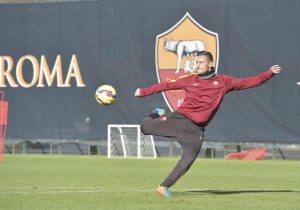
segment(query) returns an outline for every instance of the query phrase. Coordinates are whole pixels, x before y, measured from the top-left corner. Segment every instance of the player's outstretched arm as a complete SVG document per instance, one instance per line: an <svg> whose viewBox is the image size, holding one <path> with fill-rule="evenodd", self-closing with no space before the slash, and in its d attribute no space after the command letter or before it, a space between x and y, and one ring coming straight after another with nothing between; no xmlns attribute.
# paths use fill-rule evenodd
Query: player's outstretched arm
<svg viewBox="0 0 300 210"><path fill-rule="evenodd" d="M182 77L176 80L166 81L160 83L154 84L149 87L143 88L138 88L135 93L135 96L142 97L147 96L158 93L170 90L175 90L184 89L187 85L190 79L189 75L184 77Z"/></svg>
<svg viewBox="0 0 300 210"><path fill-rule="evenodd" d="M274 76L275 74L279 74L281 72L282 68L278 65L273 65L270 69L256 76L244 78L236 78L225 76L224 79L226 80L227 86L227 91L239 90L251 88L256 87L264 83Z"/></svg>
<svg viewBox="0 0 300 210"><path fill-rule="evenodd" d="M270 68L274 74L277 74L281 72L282 69L279 65L275 65Z"/></svg>

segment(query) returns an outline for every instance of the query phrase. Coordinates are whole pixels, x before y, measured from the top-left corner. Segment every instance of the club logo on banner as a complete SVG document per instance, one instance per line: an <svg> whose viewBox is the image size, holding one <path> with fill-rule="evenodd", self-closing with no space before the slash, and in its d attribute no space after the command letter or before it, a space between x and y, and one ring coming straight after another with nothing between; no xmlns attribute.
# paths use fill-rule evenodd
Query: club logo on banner
<svg viewBox="0 0 300 210"><path fill-rule="evenodd" d="M214 58L214 65L216 68L216 73L218 68L219 47L218 34L207 29L202 26L191 17L189 13L186 13L184 17L170 29L156 36L156 70L159 83L160 82L171 80L175 80L183 76L188 75L194 72L195 68L193 57L194 57L193 52L206 50L211 52ZM183 102L185 95L184 90L174 90L170 91L167 91L162 94L171 111L176 110Z"/></svg>

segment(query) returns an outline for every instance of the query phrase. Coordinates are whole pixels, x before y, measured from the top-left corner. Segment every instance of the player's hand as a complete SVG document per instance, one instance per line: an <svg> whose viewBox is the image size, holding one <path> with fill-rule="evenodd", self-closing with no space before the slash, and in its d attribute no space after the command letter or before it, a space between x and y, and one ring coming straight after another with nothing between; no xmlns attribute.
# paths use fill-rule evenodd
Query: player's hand
<svg viewBox="0 0 300 210"><path fill-rule="evenodd" d="M135 92L135 96L140 96L140 88L138 88Z"/></svg>
<svg viewBox="0 0 300 210"><path fill-rule="evenodd" d="M271 67L272 72L276 74L280 73L282 69L281 68L279 65L275 65Z"/></svg>

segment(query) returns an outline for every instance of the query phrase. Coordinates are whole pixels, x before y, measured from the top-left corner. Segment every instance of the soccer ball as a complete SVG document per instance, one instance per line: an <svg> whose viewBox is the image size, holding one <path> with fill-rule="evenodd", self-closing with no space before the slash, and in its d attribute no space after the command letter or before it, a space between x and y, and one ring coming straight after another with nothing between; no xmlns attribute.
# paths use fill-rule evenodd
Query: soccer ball
<svg viewBox="0 0 300 210"><path fill-rule="evenodd" d="M103 85L98 87L95 94L95 98L98 103L102 105L109 105L115 102L116 100L116 92L115 88L110 85Z"/></svg>

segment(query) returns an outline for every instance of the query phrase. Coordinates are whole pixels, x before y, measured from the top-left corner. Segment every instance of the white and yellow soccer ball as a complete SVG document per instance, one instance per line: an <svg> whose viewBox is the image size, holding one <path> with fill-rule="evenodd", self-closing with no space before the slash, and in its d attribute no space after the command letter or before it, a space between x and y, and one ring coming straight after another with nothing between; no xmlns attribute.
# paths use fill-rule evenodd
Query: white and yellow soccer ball
<svg viewBox="0 0 300 210"><path fill-rule="evenodd" d="M95 98L98 103L102 105L109 105L115 102L116 100L116 91L114 87L110 85L102 85L98 87L95 94Z"/></svg>

